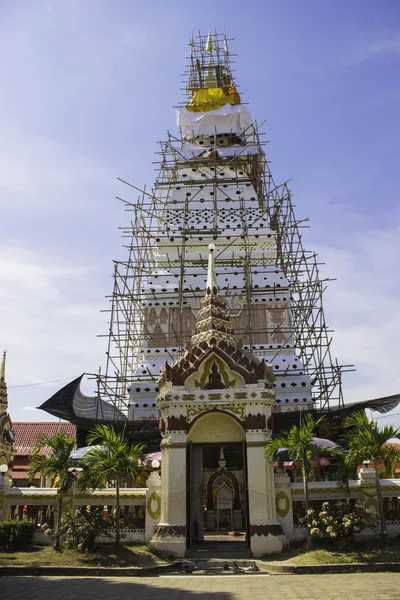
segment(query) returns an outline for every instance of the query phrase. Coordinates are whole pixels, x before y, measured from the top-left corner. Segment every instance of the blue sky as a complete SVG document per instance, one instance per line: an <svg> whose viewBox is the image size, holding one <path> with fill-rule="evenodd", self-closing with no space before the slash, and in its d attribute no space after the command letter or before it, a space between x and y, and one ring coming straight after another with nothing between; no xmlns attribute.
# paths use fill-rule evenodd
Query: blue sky
<svg viewBox="0 0 400 600"><path fill-rule="evenodd" d="M354 363L358 371L345 378L345 399L352 401L400 392L398 341L400 325L400 222L399 218L400 6L398 0L273 0L220 3L111 0L0 0L0 84L0 248L0 347L8 348L8 380L11 417L15 420L49 420L50 416L34 409L70 378L104 364L105 339L95 337L107 330L105 297L112 289L112 259L124 259L118 227L129 221L116 197L130 194L116 178L120 177L140 187L153 185L156 142L165 138L166 130L175 131L174 106L182 99L180 88L191 31L227 30L236 59L236 79L255 120L267 122L263 126L272 173L278 182L289 178L298 217L310 216L312 226L303 233L304 246L318 250L324 275L338 279L329 286L326 301L327 321L336 331L332 352L344 363Z"/></svg>

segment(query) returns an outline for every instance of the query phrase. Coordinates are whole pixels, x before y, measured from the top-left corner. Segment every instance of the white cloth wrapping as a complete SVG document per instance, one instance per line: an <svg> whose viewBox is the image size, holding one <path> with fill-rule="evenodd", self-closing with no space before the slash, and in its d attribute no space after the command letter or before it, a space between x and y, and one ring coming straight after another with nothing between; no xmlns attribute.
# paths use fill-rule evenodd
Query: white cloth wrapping
<svg viewBox="0 0 400 600"><path fill-rule="evenodd" d="M259 149L255 144L250 144L245 146L238 145L217 147L218 154L223 157L244 156L250 154L252 155L261 153ZM178 154L178 161L179 159L179 154L181 158L185 160L189 160L198 156L204 152L210 149L210 147L200 147L189 142L184 142L181 149L177 150Z"/></svg>
<svg viewBox="0 0 400 600"><path fill-rule="evenodd" d="M183 139L191 139L196 135L213 135L215 131L218 133L234 133L240 136L245 130L247 135L253 133L252 119L249 110L243 105L233 105L227 104L219 109L203 112L195 112L182 108L177 108L177 125Z"/></svg>

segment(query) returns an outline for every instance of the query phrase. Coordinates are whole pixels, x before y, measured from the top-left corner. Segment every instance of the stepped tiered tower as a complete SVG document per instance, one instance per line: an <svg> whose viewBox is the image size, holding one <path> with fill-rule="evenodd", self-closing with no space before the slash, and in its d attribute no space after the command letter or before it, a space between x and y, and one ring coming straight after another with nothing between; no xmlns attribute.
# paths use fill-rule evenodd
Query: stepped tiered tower
<svg viewBox="0 0 400 600"><path fill-rule="evenodd" d="M323 283L319 281L315 256L303 250L287 187L274 185L256 126L246 105L242 103L233 77L226 36L209 35L192 40L185 104L177 108L178 137L170 135L168 141L162 144L160 172L152 194L144 194L136 206L128 205L135 213L130 259L125 273L118 265L111 332L118 347L117 355L132 363L141 354L129 391L129 420L157 417L156 399L158 374L165 361L179 357L190 339L206 281L208 244L215 244L216 269L222 297L229 309L236 343L273 366L276 377L274 412L310 409L316 400L319 408L326 405L340 383L340 370L330 361L329 344L320 300ZM136 314L135 327L118 297L126 284L131 288L133 281L134 299L130 307ZM133 346L137 357L128 358ZM130 329L124 325L128 318Z"/></svg>
<svg viewBox="0 0 400 600"><path fill-rule="evenodd" d="M280 415L314 408L324 410L342 405L341 384L342 367L332 360L330 350L331 336L325 322L322 300L325 282L320 279L316 254L304 249L300 232L306 221L296 221L290 192L285 184L276 185L271 174L257 124L241 98L232 72L232 60L226 36L215 33L192 38L185 87L185 99L176 111L178 134L168 136L159 153L159 172L153 189L142 190L137 197L123 199L132 216L131 225L124 229L128 252L126 260L115 263L114 286L111 301L106 370L97 376L98 395L90 398L81 395L77 379L41 407L87 428L93 421L127 421L131 430L145 429L159 418L157 399L160 370L166 361L174 362L188 349L206 282L209 243L215 244L215 265L221 297L228 308L236 346L273 366L275 399L273 412ZM127 195L139 191L134 185L124 182Z"/></svg>

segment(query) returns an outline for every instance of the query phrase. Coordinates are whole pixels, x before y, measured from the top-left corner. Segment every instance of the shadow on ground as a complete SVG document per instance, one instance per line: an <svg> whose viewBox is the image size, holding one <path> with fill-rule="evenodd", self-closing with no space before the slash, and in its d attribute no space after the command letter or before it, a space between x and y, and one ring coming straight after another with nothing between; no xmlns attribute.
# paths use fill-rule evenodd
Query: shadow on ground
<svg viewBox="0 0 400 600"><path fill-rule="evenodd" d="M146 583L139 579L133 579L129 581L99 577L93 578L84 577L74 578L19 577L3 577L1 582L2 594L9 600L19 600L28 594L30 600L40 600L54 598L58 600L105 600L120 600L126 598L138 598L142 600L176 600L184 598L190 600L209 600L216 597L220 600L233 600L234 596L225 592L218 592L217 596L207 591L207 585L204 592L197 589L193 591L180 589L173 586L173 581L170 585L167 578L152 578L151 585Z"/></svg>

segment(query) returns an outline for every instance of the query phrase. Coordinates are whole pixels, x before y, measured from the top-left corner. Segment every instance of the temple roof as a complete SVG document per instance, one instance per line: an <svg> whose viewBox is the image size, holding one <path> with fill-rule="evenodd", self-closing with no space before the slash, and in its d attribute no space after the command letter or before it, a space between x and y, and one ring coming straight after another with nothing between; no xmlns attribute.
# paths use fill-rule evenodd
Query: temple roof
<svg viewBox="0 0 400 600"><path fill-rule="evenodd" d="M39 440L44 437L50 437L55 435L60 430L70 437L75 439L76 435L76 427L73 423L65 422L61 423L57 422L13 422L13 430L15 437L14 447L16 456L30 456ZM47 453L48 447L44 447L43 454Z"/></svg>
<svg viewBox="0 0 400 600"><path fill-rule="evenodd" d="M127 438L134 443L145 443L147 451L158 450L160 440L159 425L157 420L148 420L128 421L123 413L111 404L106 402L97 396L91 397L84 395L80 389L80 384L84 374L62 388L38 408L53 415L66 420L73 424L82 431L90 431L96 424L101 423L112 425L117 431L123 431ZM84 441L84 435L81 440Z"/></svg>
<svg viewBox="0 0 400 600"><path fill-rule="evenodd" d="M87 396L80 391L80 384L84 374L62 388L38 408L62 419L65 419L84 428L87 423L113 423L126 421L126 416L116 407L111 404L104 401L98 396Z"/></svg>

